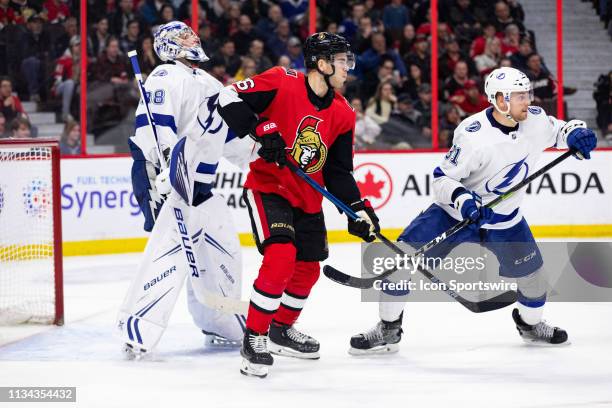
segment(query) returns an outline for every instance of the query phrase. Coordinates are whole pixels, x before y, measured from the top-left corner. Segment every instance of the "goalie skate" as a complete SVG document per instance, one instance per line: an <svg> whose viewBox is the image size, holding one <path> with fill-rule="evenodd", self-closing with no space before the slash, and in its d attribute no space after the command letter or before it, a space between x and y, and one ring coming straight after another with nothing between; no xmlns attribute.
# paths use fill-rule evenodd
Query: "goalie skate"
<svg viewBox="0 0 612 408"><path fill-rule="evenodd" d="M146 350L142 348L136 347L129 343L125 343L122 350L126 359L129 360L140 360L144 358L149 355Z"/></svg>
<svg viewBox="0 0 612 408"><path fill-rule="evenodd" d="M237 340L232 340L217 334L213 332L209 332L202 330L203 335L204 334L205 338L204 342L206 347L217 348L236 348L241 346L241 341Z"/></svg>

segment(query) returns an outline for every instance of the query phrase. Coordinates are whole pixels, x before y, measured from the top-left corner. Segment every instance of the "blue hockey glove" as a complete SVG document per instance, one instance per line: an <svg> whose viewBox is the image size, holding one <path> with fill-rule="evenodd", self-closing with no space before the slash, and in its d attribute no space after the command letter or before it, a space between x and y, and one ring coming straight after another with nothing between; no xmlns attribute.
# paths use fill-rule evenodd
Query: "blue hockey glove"
<svg viewBox="0 0 612 408"><path fill-rule="evenodd" d="M597 143L597 139L595 133L590 129L582 127L578 127L570 131L567 141L568 147L577 151L581 155L574 154L574 157L581 159L580 155L585 159L590 159L590 152L595 148Z"/></svg>
<svg viewBox="0 0 612 408"><path fill-rule="evenodd" d="M470 219L471 224L479 228L493 219L494 213L492 209L482 206L482 202L481 198L478 194L466 192L459 195L455 200L454 205L456 209L460 211L463 219Z"/></svg>

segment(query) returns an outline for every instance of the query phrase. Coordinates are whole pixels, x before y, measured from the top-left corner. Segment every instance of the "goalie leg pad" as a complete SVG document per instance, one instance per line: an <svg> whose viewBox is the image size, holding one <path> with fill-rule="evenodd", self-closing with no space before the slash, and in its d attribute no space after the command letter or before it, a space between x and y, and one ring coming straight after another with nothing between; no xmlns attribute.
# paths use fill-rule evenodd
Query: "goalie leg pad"
<svg viewBox="0 0 612 408"><path fill-rule="evenodd" d="M207 332L212 332L231 340L241 340L244 332L246 318L242 313L228 313L211 307L198 301L198 297L205 298L212 293L229 298L239 300L241 295L242 277L242 262L240 245L237 233L231 221L231 215L221 196L213 196L209 199L191 210L189 226L191 230L202 231L195 243L195 251L201 270L200 278L190 277L187 288L188 300L188 308L196 326ZM196 287L200 290L205 289L204 293L195 294ZM198 279L198 287L191 284Z"/></svg>
<svg viewBox="0 0 612 408"><path fill-rule="evenodd" d="M139 268L131 283L127 294L120 309L117 324L123 342L148 351L152 350L158 342L165 329L185 279L185 269L176 255L179 247L171 208L164 205L147 243Z"/></svg>

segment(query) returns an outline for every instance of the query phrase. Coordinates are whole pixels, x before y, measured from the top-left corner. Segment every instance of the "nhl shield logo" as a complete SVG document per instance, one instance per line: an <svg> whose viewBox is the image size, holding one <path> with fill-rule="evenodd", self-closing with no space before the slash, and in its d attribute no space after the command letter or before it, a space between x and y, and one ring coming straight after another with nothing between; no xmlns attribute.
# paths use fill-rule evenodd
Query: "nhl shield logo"
<svg viewBox="0 0 612 408"><path fill-rule="evenodd" d="M325 162L327 154L327 147L323 142L320 134L317 130L318 123L322 120L311 116L307 116L302 119L297 131L297 136L290 152L291 156L305 173L313 173L321 169Z"/></svg>

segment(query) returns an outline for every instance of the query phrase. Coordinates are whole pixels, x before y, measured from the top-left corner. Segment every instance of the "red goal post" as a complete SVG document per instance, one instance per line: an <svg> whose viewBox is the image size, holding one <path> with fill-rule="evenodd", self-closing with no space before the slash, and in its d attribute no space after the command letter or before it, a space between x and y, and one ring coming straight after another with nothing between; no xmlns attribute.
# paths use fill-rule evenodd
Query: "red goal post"
<svg viewBox="0 0 612 408"><path fill-rule="evenodd" d="M0 139L0 324L39 323L64 325L62 241L60 178L60 156L59 141L52 139Z"/></svg>

